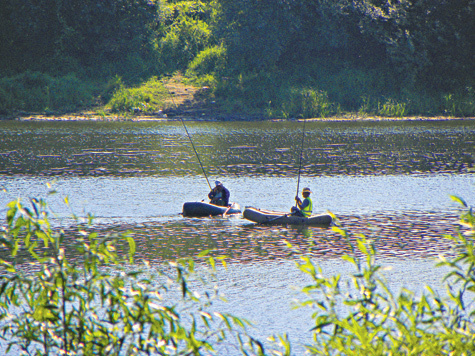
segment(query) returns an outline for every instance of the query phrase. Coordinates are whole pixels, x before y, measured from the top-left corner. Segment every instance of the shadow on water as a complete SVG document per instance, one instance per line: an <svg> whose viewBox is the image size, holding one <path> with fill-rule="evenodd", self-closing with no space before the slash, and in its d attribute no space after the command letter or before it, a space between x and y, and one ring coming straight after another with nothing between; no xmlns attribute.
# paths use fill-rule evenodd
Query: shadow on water
<svg viewBox="0 0 475 356"><path fill-rule="evenodd" d="M103 123L64 122L60 123L20 122L0 122L0 173L6 175L63 176L144 176L157 175L162 177L200 175L200 169L183 129L178 122L142 123ZM465 173L474 171L475 120L449 122L415 122L367 123L308 122L306 127L305 146L302 155L302 174L307 176L336 175L407 174L422 173ZM300 145L301 124L293 122L268 122L260 123L244 122L187 123L198 152L209 175L232 176L265 176L286 177L295 176L298 172Z"/></svg>
<svg viewBox="0 0 475 356"><path fill-rule="evenodd" d="M340 227L349 231L348 239L331 228L295 226L269 226L250 223L239 217L224 218L182 218L165 223L161 222L146 222L138 224L96 225L89 229L102 235L128 232L136 242L136 261L146 260L155 264L161 261L185 257L195 257L204 250L210 250L209 256L225 256L228 262L246 263L263 261L291 259L301 254L310 255L321 261L338 258L345 254L351 254L350 242L354 245L357 235L363 234L373 241L380 257L404 257L431 258L443 254L451 254L453 246L449 240L442 237L446 234L455 234L458 228L456 216L451 214L411 213L398 214L380 214L361 216L349 215L340 217L342 222ZM69 233L74 242L75 232L71 230Z"/></svg>

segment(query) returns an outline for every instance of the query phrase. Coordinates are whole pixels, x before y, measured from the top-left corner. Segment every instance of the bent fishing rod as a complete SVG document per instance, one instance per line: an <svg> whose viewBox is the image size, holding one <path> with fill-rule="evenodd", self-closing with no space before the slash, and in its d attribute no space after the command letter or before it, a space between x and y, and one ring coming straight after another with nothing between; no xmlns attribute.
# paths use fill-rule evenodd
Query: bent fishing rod
<svg viewBox="0 0 475 356"><path fill-rule="evenodd" d="M212 189L212 188L209 181L201 161L199 156L197 152L193 142L191 136L188 131L186 126L181 116L179 116L182 124L188 137L193 149L195 153L199 163L207 182L210 189L211 191ZM172 95L168 88L164 85L168 92L176 109L178 110L177 104L176 104Z"/></svg>
<svg viewBox="0 0 475 356"><path fill-rule="evenodd" d="M304 144L305 134L305 125L306 121L304 118L304 123L302 133L302 140L300 154L299 164L298 179L297 188L297 192L296 196L298 196L299 192L299 188L301 169L302 157ZM298 205L296 201L296 206Z"/></svg>

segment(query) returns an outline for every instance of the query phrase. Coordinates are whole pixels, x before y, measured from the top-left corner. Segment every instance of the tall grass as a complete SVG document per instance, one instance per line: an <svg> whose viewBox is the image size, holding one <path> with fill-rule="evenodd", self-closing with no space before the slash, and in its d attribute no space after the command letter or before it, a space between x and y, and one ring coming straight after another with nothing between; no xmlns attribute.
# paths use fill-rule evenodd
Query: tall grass
<svg viewBox="0 0 475 356"><path fill-rule="evenodd" d="M93 104L95 95L97 88L92 82L86 82L77 78L75 74L70 74L65 76L55 77L39 72L31 72L27 72L10 77L0 79L0 113L5 114L17 111L35 112L54 111L73 111Z"/></svg>
<svg viewBox="0 0 475 356"><path fill-rule="evenodd" d="M475 115L475 90L471 87L467 87L464 91L456 94L452 93L446 94L442 96L442 110L447 114L451 116L462 116L462 117Z"/></svg>
<svg viewBox="0 0 475 356"><path fill-rule="evenodd" d="M374 115L386 117L402 117L408 114L408 104L405 102L399 101L389 98L383 101L376 100L369 97L365 96L361 98L361 105L357 113L361 116Z"/></svg>
<svg viewBox="0 0 475 356"><path fill-rule="evenodd" d="M264 116L270 118L324 118L335 113L340 109L338 105L330 101L327 92L308 86L303 86L288 80L285 76L278 73L272 73L259 72L255 73L240 74L237 78L230 78L219 80L215 88L215 97L222 102L227 102L227 106L232 110L239 110L251 112L259 112Z"/></svg>
<svg viewBox="0 0 475 356"><path fill-rule="evenodd" d="M282 113L284 117L322 118L324 118L333 113L333 104L329 101L327 93L323 91L308 88L300 89L293 88L290 91L289 95L282 101L281 106Z"/></svg>

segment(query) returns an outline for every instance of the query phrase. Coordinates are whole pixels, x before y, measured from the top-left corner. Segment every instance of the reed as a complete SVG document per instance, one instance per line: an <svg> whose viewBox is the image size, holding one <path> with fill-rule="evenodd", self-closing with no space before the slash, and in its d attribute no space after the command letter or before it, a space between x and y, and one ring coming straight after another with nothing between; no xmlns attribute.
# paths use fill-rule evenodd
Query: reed
<svg viewBox="0 0 475 356"><path fill-rule="evenodd" d="M403 117L406 113L407 112L406 107L406 103L400 102L398 102L392 99L388 99L383 103L378 102L377 114L381 116L390 117Z"/></svg>

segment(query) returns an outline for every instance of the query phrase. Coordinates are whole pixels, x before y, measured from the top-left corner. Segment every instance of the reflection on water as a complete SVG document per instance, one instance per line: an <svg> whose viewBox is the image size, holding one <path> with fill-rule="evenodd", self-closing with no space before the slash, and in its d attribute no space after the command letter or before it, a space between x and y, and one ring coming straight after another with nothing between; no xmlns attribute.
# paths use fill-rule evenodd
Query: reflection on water
<svg viewBox="0 0 475 356"><path fill-rule="evenodd" d="M206 197L208 189L183 128L179 122L155 122L141 123L119 122L0 122L0 159L1 187L5 190L0 199L2 205L17 197L47 197L46 183L56 178L53 188L58 192L57 197L48 197L54 210L63 218L71 212L59 207L58 201L68 195L73 211L79 214L92 213L105 228L122 230L128 225L142 248L143 258L154 260L193 255L205 248L241 261L287 257L290 251L281 242L286 240L304 251L319 256L338 256L347 251L347 243L330 230L305 230L283 227L258 227L240 218L221 221L185 220L178 215L184 201L198 201ZM436 122L308 122L306 126L301 185L313 187L316 212L333 211L353 233L374 234L380 250L389 255L403 255L409 249L414 253L432 254L448 246L436 240L456 222L456 212L448 196L455 193L470 201L474 200L473 177L475 120ZM209 176L219 177L231 191L231 199L241 205L288 211L293 202L303 126L301 122L189 122L187 126Z"/></svg>
<svg viewBox="0 0 475 356"><path fill-rule="evenodd" d="M130 225L143 247L142 252L152 259L192 255L198 250L216 249L242 261L257 258L276 258L289 254L279 241L285 239L316 255L340 255L346 243L329 231L301 231L288 228L257 227L242 219L215 224L183 219L178 215L184 201L198 201L206 197L208 188L181 123L175 122L131 123L127 122L0 122L0 186L7 191L0 196L1 205L17 197L47 197L54 211L64 218L70 213L58 203L67 195L76 214L92 213L103 226L121 229L123 225ZM433 226L452 226L455 220L447 221L446 216L455 216L454 206L450 204L449 194L455 194L474 201L473 174L475 131L475 120L436 122L307 122L306 126L301 185L312 187L316 212L332 211L356 234L371 231L362 223L396 227L391 233L415 234L406 225L407 221L423 224L428 239L440 237L442 231L430 231ZM209 176L220 178L231 191L231 199L241 205L288 211L293 202L303 126L301 122L189 122L187 126ZM404 242L384 237L380 250L398 251L401 246L418 248L408 235ZM55 197L47 196L46 184L54 179ZM424 226L424 215L434 220L429 226Z"/></svg>
<svg viewBox="0 0 475 356"><path fill-rule="evenodd" d="M157 264L165 260L172 260L183 257L195 257L204 250L209 250L209 256L226 256L226 260L231 263L256 263L292 259L301 254L312 256L319 261L334 260L345 254L352 254L350 244L355 245L356 236L363 234L373 241L380 258L434 258L441 254L452 255L452 242L442 236L456 234L458 227L458 216L453 214L429 213L417 212L397 214L376 214L360 216L352 215L340 215L337 225L348 232L348 239L331 228L300 226L267 226L244 223L240 217L224 218L183 218L165 222L145 222L137 224L128 223L114 224L96 224L85 230L98 233L100 237L109 234L127 233L134 238L136 245L136 262L144 260ZM73 257L77 230L65 228L69 249ZM127 253L125 243L120 249Z"/></svg>
<svg viewBox="0 0 475 356"><path fill-rule="evenodd" d="M177 176L201 175L201 171L182 126L177 122L138 123L70 122L53 123L25 122L0 122L0 173L8 175L79 176L138 176L142 175ZM468 121L365 123L308 122L306 126L302 173L309 176L334 175L402 174L421 173L465 173L474 171L475 120ZM301 138L303 125L298 122L220 122L216 123L187 123L188 128L208 174L232 176L295 176L298 172Z"/></svg>
<svg viewBox="0 0 475 356"><path fill-rule="evenodd" d="M183 257L195 257L204 250L209 250L211 256L226 256L228 262L253 263L263 261L288 259L301 254L310 255L322 261L340 257L344 254L351 254L350 244L355 244L356 235L363 234L373 241L380 257L391 258L395 257L430 258L452 253L452 246L449 240L442 237L447 234L455 234L457 230L457 216L452 214L404 213L399 215L391 214L378 214L361 216L341 215L338 225L349 232L348 239L330 228L295 226L266 226L251 224L243 224L241 218L185 218L164 223L152 222L136 224L96 225L92 230L102 235L128 232L135 239L137 251L136 259L151 261L155 263L165 260L172 260ZM75 236L74 231L70 231L70 236Z"/></svg>
<svg viewBox="0 0 475 356"><path fill-rule="evenodd" d="M473 206L474 196L475 120L442 122L393 122L363 123L307 122L306 127L301 186L310 186L314 192L315 209L319 212L329 210L336 214L343 228L350 232L349 241L331 229L284 226L258 226L241 218L189 219L179 215L184 201L198 201L206 197L208 188L181 124L176 122L133 123L79 122L0 122L0 209L3 216L5 204L16 197L45 197L58 218L54 223L70 228L69 212L61 202L68 195L73 211L79 215L90 213L97 217L93 230L101 233L130 232L137 243L136 260L147 259L154 265L166 260L197 255L201 251L209 249L214 256L228 256L231 268L219 274L221 286L229 293L231 303L221 309L257 321L261 340L274 333L289 333L292 341L309 342L311 325L310 312L290 310L289 284L302 286L308 282L295 268L292 261L301 254L309 255L326 267L327 276L337 273L348 273L348 268L338 257L350 251L348 242L354 242L356 234L364 234L373 240L381 258L392 259L397 269L391 280L397 289L404 285L410 288L429 281L440 280L441 274L430 267L434 256L452 253L450 242L441 236L456 233L458 213L449 198L450 194L460 195ZM287 211L294 202L302 129L302 122L242 122L191 123L186 124L209 176L220 178L231 191L231 199L241 205ZM74 254L75 232L70 230L69 253ZM57 194L49 197L46 183L51 183Z"/></svg>

